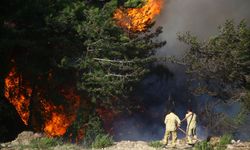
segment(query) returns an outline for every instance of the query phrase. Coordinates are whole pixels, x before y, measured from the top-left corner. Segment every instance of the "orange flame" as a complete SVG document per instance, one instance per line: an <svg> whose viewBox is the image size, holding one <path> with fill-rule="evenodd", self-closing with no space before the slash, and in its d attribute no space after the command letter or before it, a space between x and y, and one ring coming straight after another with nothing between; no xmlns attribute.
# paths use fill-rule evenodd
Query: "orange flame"
<svg viewBox="0 0 250 150"><path fill-rule="evenodd" d="M14 105L14 106L21 118L25 125L28 125L29 114L29 110L30 98L32 93L32 89L28 86L23 85L22 76L17 74L16 69L17 68L13 67L6 78L5 79L5 85L4 89L5 89L4 93L6 98L8 99L10 103Z"/></svg>
<svg viewBox="0 0 250 150"><path fill-rule="evenodd" d="M115 11L114 15L114 19L116 19L118 25L134 32L138 32L145 31L148 26L153 22L155 17L159 14L162 8L164 0L147 0L146 4L142 7L140 8L132 8L124 9L120 8Z"/></svg>
<svg viewBox="0 0 250 150"><path fill-rule="evenodd" d="M61 136L65 134L67 129L73 122L76 118L76 112L78 109L80 105L80 96L76 95L74 92L73 87L72 89L64 90L61 91L62 94L68 102L69 103L68 107L62 106L63 105L56 106L49 102L45 100L46 99L41 100L44 110L45 122L44 129L43 129L46 134L50 136Z"/></svg>
<svg viewBox="0 0 250 150"><path fill-rule="evenodd" d="M65 134L68 127L73 123L76 118L77 111L80 106L80 96L76 94L76 88L66 88L59 91L66 101L67 105L55 105L50 101L44 98L43 94L43 90L41 89L36 93L39 99L40 99L42 111L41 114L44 120L44 125L43 129L45 133L49 136L61 136ZM14 106L25 125L28 125L28 122L30 114L29 107L31 99L32 91L33 93L32 89L28 83L23 81L23 76L17 73L16 68L17 67L13 67L5 79L5 85L4 89L5 89L4 93L7 100ZM79 139L82 139L84 135L84 128L79 131ZM48 80L51 80L52 76L50 72Z"/></svg>

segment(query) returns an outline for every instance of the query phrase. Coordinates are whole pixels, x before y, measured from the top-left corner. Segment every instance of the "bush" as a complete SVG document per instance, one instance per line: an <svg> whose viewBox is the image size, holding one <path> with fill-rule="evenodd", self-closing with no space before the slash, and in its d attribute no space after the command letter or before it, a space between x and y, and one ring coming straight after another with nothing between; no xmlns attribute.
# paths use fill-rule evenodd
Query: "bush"
<svg viewBox="0 0 250 150"><path fill-rule="evenodd" d="M162 144L161 141L152 141L147 144L150 146L156 148L163 148L164 146L163 142Z"/></svg>
<svg viewBox="0 0 250 150"><path fill-rule="evenodd" d="M205 141L200 141L202 142L198 142L197 145L196 143L194 149L197 150L213 150L213 147L212 146L209 142Z"/></svg>
<svg viewBox="0 0 250 150"><path fill-rule="evenodd" d="M221 145L226 145L231 143L231 141L233 138L231 134L225 134L221 137L220 142Z"/></svg>
<svg viewBox="0 0 250 150"><path fill-rule="evenodd" d="M102 148L107 147L113 145L114 142L112 137L110 135L106 134L107 135L103 134L101 134L97 136L92 144L92 146L90 147L95 148Z"/></svg>
<svg viewBox="0 0 250 150"><path fill-rule="evenodd" d="M88 126L82 143L84 147L89 147L91 146L93 141L95 141L96 137L99 135L104 135L105 133L105 132L102 125L101 119L97 116L91 116L89 117Z"/></svg>
<svg viewBox="0 0 250 150"><path fill-rule="evenodd" d="M230 144L232 139L233 139L232 135L230 134L224 134L220 139L220 141L218 145L216 146L216 150L225 150L228 143L229 144Z"/></svg>
<svg viewBox="0 0 250 150"><path fill-rule="evenodd" d="M37 149L45 150L50 149L53 147L58 146L56 145L61 145L63 144L62 139L50 138L44 137L42 138L38 138L31 140L30 145L25 146L26 148Z"/></svg>

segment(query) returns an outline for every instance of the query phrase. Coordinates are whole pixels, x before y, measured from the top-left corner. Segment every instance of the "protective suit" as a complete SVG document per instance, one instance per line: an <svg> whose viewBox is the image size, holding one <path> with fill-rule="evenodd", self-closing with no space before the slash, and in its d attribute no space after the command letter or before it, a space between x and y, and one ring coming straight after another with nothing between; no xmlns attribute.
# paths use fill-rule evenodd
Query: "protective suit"
<svg viewBox="0 0 250 150"><path fill-rule="evenodd" d="M172 134L172 145L174 146L176 145L177 137L177 130L180 125L181 121L180 121L179 117L172 112L170 112L170 113L166 115L165 119L164 123L165 121L166 126L165 135L164 134L163 144L167 144L166 145L168 144L168 139L169 141L170 134Z"/></svg>
<svg viewBox="0 0 250 150"><path fill-rule="evenodd" d="M189 111L186 115L185 118L187 121L187 126L186 130L187 136L188 144L193 144L192 138L197 139L196 132L196 114L192 112Z"/></svg>

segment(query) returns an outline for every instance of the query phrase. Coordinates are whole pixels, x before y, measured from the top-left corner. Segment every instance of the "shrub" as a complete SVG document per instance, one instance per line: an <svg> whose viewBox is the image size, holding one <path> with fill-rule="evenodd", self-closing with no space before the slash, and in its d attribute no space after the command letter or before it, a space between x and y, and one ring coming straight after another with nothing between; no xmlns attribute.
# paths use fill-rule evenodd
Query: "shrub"
<svg viewBox="0 0 250 150"><path fill-rule="evenodd" d="M197 150L213 150L213 147L212 146L209 142L205 141L200 141L202 142L198 142L197 145L196 143L194 149Z"/></svg>
<svg viewBox="0 0 250 150"><path fill-rule="evenodd" d="M90 116L89 119L88 124L84 138L82 143L84 147L89 147L91 146L93 141L95 141L96 137L99 135L104 135L105 133L104 129L103 128L102 123L99 117L95 116Z"/></svg>
<svg viewBox="0 0 250 150"><path fill-rule="evenodd" d="M94 148L102 148L107 147L113 145L114 142L112 137L110 135L106 134L99 134L101 135L97 135L94 141L95 142L93 142L91 147Z"/></svg>
<svg viewBox="0 0 250 150"><path fill-rule="evenodd" d="M37 148L40 149L49 149L58 145L62 145L63 143L61 139L51 138L44 137L42 138L38 138L31 140L30 146L28 147L31 147L33 149Z"/></svg>
<svg viewBox="0 0 250 150"><path fill-rule="evenodd" d="M224 134L220 139L220 141L218 145L216 146L216 150L225 150L228 143L229 145L230 143L233 138L231 134Z"/></svg>
<svg viewBox="0 0 250 150"><path fill-rule="evenodd" d="M150 146L156 148L163 148L164 146L164 144L160 141L152 141L147 144Z"/></svg>
<svg viewBox="0 0 250 150"><path fill-rule="evenodd" d="M221 145L226 145L230 143L233 138L231 134L225 134L221 137L220 142Z"/></svg>

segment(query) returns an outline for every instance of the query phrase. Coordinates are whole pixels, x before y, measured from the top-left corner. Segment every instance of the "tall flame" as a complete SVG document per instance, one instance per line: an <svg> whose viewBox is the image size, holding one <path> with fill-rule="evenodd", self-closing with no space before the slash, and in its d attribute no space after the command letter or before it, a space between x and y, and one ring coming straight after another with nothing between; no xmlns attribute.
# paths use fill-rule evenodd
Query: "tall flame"
<svg viewBox="0 0 250 150"><path fill-rule="evenodd" d="M5 85L4 90L5 88L4 94L11 104L13 104L15 108L20 116L25 125L28 125L29 114L29 110L30 98L32 93L32 89L27 85L24 85L22 80L22 76L17 74L16 69L14 66L10 71L8 75L5 79Z"/></svg>
<svg viewBox="0 0 250 150"><path fill-rule="evenodd" d="M38 89L37 94L39 100L41 105L41 114L44 121L42 130L49 136L61 136L65 134L67 129L73 122L76 118L77 111L80 106L80 101L81 97L76 94L76 88L70 87L64 87L59 89L59 93L65 98L66 104L61 105L57 105L53 104L50 100L45 98L43 89ZM25 125L28 125L28 122L30 114L29 107L31 99L32 92L33 92L31 87L28 82L23 80L23 76L16 71L16 67L13 67L8 74L5 79L4 95L9 102L14 106ZM83 137L84 131L83 129L79 132L79 136ZM52 75L50 72L48 80L52 79ZM56 90L52 92L57 92Z"/></svg>
<svg viewBox="0 0 250 150"><path fill-rule="evenodd" d="M164 0L147 0L147 1L143 7L139 8L130 8L126 9L120 8L115 11L114 15L114 19L116 19L118 25L134 32L140 32L146 30L147 27L153 22L155 17L159 14L162 8Z"/></svg>

